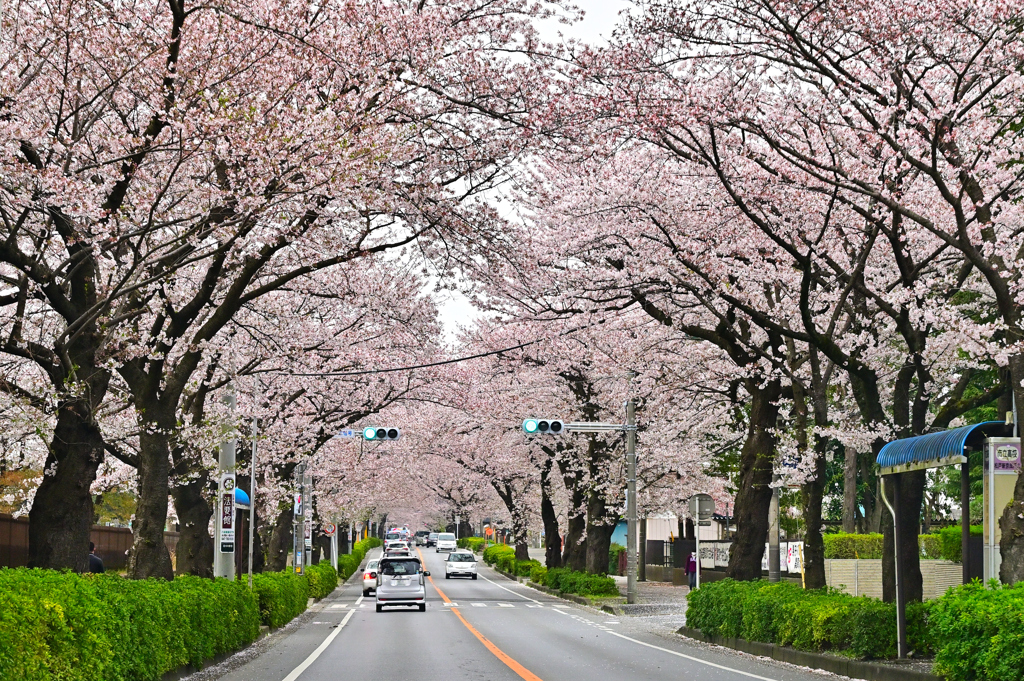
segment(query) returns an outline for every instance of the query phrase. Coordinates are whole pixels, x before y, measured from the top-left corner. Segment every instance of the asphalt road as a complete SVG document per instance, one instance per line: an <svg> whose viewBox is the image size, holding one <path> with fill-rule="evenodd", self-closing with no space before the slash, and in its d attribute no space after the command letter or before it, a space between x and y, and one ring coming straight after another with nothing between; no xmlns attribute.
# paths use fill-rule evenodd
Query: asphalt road
<svg viewBox="0 0 1024 681"><path fill-rule="evenodd" d="M227 681L322 681L341 679L414 679L418 681L486 680L501 681L590 681L640 679L647 681L748 681L752 679L779 681L821 681L821 674L689 641L673 634L655 618L616 617L571 604L530 589L481 566L479 580L444 579L444 554L420 549L431 575L427 588L427 611L397 608L376 614L372 597L362 599L360 582L346 584L318 605L303 623L273 643L262 653L218 677Z"/></svg>

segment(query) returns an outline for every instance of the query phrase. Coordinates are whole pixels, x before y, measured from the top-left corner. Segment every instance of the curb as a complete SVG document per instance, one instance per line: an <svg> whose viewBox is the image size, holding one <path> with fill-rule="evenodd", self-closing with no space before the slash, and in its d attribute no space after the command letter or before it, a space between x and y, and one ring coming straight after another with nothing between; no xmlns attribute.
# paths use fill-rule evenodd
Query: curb
<svg viewBox="0 0 1024 681"><path fill-rule="evenodd" d="M556 597L565 600L589 607L594 607L594 604L589 600L583 597L572 594L566 594L560 591L549 588L531 581L526 581L525 584L529 587Z"/></svg>
<svg viewBox="0 0 1024 681"><path fill-rule="evenodd" d="M845 658L798 650L790 647L715 635L708 636L699 630L684 626L678 629L676 633L682 636L704 642L726 647L760 657L768 657L778 661L825 671L867 681L945 681L944 677L916 670L900 668L896 665L890 665Z"/></svg>

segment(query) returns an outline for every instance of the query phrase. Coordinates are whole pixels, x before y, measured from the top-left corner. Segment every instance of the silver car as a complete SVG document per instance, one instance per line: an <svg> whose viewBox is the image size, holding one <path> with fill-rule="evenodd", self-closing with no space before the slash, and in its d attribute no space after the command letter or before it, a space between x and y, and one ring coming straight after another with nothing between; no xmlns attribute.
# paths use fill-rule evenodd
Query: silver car
<svg viewBox="0 0 1024 681"><path fill-rule="evenodd" d="M426 611L425 594L425 578L431 574L423 569L418 558L410 557L385 557L380 560L376 586L376 612L381 612L385 606L417 606L420 612Z"/></svg>
<svg viewBox="0 0 1024 681"><path fill-rule="evenodd" d="M368 561L363 573L363 596L366 597L370 595L370 592L376 589L379 559L373 559Z"/></svg>

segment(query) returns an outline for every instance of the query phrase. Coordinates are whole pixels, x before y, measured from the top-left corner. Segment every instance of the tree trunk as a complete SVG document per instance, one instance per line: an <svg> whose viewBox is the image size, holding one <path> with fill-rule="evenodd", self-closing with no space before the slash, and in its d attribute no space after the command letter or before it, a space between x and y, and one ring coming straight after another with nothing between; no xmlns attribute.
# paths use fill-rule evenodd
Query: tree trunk
<svg viewBox="0 0 1024 681"><path fill-rule="evenodd" d="M824 541L822 535L822 506L825 484L828 439L816 433L812 434L805 421L804 435L813 439L814 462L813 477L803 487L802 496L805 525L804 552L804 581L806 589L817 589L826 586ZM817 349L809 348L812 373L810 396L814 425L823 428L829 424L828 413L827 381L822 372ZM846 520L844 506L844 525Z"/></svg>
<svg viewBox="0 0 1024 681"><path fill-rule="evenodd" d="M608 573L611 537L614 532L616 524L616 518L608 514L607 505L603 496L599 491L593 491L588 502L587 513L586 572L593 574L604 574Z"/></svg>
<svg viewBox="0 0 1024 681"><path fill-rule="evenodd" d="M856 532L857 508L857 476L858 464L856 451L849 447L845 447L844 474L843 509L842 522L843 532L852 533Z"/></svg>
<svg viewBox="0 0 1024 681"><path fill-rule="evenodd" d="M545 563L548 568L558 568L562 566L561 553L561 539L557 516L550 494L550 474L552 466L552 461L550 457L545 462L541 471L541 515L544 531Z"/></svg>
<svg viewBox="0 0 1024 681"><path fill-rule="evenodd" d="M133 527L134 539L128 562L128 577L136 579L155 577L171 580L173 576L173 568L169 552L163 540L168 508L170 465L170 448L167 434L173 432L175 424L172 412L171 418L160 418L161 413L155 408L145 415L153 420L141 421L140 445L138 475L138 500Z"/></svg>
<svg viewBox="0 0 1024 681"><path fill-rule="evenodd" d="M175 571L177 575L192 575L207 578L213 578L214 542L209 530L210 520L213 515L211 504L204 494L209 484L208 472L203 470L191 475L198 475L197 479L191 479L187 484L172 486L171 493L179 523L179 537L176 549ZM175 466L175 473L178 474L179 466Z"/></svg>
<svg viewBox="0 0 1024 681"><path fill-rule="evenodd" d="M1001 534L1000 549L1002 560L1000 568L1000 581L1005 584L1014 584L1024 581L1024 470L1021 470L1015 483L1013 498L1003 511L999 521ZM1024 355L1013 355L1009 361L1009 366L1013 396L1016 401L1018 422L1024 415ZM1016 431L1021 434L1019 422Z"/></svg>
<svg viewBox="0 0 1024 681"><path fill-rule="evenodd" d="M271 572L282 572L287 566L287 559L292 549L292 537L293 509L291 503L285 503L275 518L271 527L269 544L267 548L266 569Z"/></svg>
<svg viewBox="0 0 1024 681"><path fill-rule="evenodd" d="M586 511L585 507L586 495L583 483L578 473L564 469L563 464L559 463L563 481L569 494L569 507L567 511L567 525L562 556L562 566L574 571L586 571Z"/></svg>
<svg viewBox="0 0 1024 681"><path fill-rule="evenodd" d="M759 387L756 381L749 380L747 386L750 397L749 429L740 456L739 482L735 504L736 531L726 575L732 579L748 581L759 579L761 575L761 563L768 531L768 515L772 494L771 485L776 443L773 431L777 423L779 408L777 402L781 394L781 387L777 380L770 381L764 388Z"/></svg>
<svg viewBox="0 0 1024 681"><path fill-rule="evenodd" d="M900 578L907 602L921 601L923 597L923 582L920 566L920 553L918 535L926 472L922 470L900 474L900 493L901 533L903 541L900 551ZM894 530L892 517L884 503L879 503L883 507L882 518L884 542L883 551L883 600L887 602L895 602L895 565ZM886 490L890 505L893 500L893 486L887 483Z"/></svg>
<svg viewBox="0 0 1024 681"><path fill-rule="evenodd" d="M646 582L646 547L647 535L646 518L641 518L638 523L638 541L639 545L638 550L638 581Z"/></svg>
<svg viewBox="0 0 1024 681"><path fill-rule="evenodd" d="M103 436L93 417L93 408L88 399L64 400L58 408L56 425L44 468L46 472L36 492L29 515L29 567L55 569L68 569L78 572L88 571L89 540L94 511L90 488L104 455ZM99 395L93 394L93 401L102 401L106 383L104 379Z"/></svg>

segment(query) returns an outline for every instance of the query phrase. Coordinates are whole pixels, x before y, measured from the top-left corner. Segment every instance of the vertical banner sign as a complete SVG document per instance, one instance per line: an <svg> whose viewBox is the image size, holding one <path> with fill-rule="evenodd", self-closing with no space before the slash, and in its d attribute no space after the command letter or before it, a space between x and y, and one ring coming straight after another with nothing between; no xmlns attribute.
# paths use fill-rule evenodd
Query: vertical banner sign
<svg viewBox="0 0 1024 681"><path fill-rule="evenodd" d="M294 499L294 506L293 515L300 518L303 514L302 494L295 494Z"/></svg>
<svg viewBox="0 0 1024 681"><path fill-rule="evenodd" d="M221 509L219 529L220 552L225 553L234 553L235 545L235 508L234 504L235 498L235 473L224 473L221 480Z"/></svg>
<svg viewBox="0 0 1024 681"><path fill-rule="evenodd" d="M311 519L307 519L304 524L305 548L308 549L312 549L312 523Z"/></svg>

